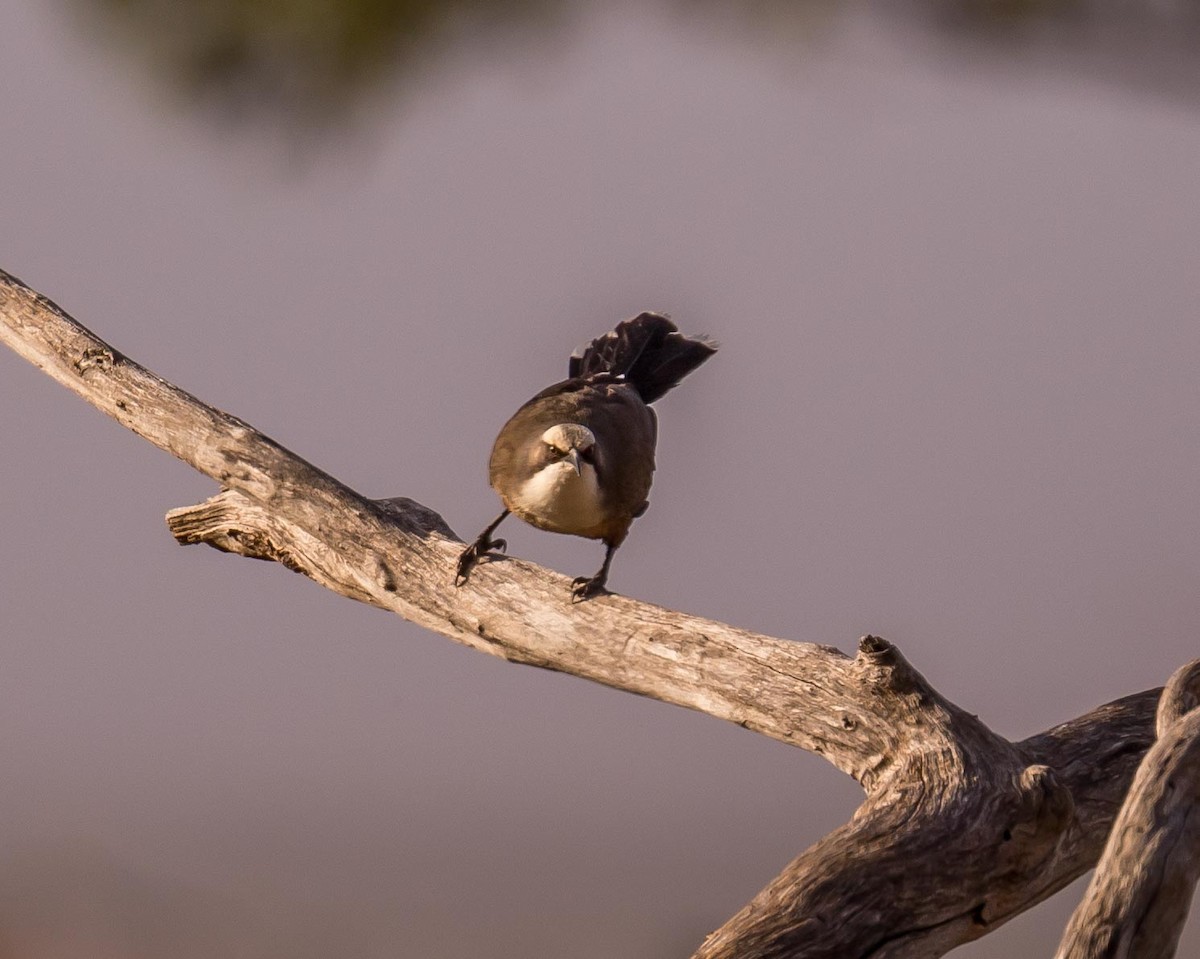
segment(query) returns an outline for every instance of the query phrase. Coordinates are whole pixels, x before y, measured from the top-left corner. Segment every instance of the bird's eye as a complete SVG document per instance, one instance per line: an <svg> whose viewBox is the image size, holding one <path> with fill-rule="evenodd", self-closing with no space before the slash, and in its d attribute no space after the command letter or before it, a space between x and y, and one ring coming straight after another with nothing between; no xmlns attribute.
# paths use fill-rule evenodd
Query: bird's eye
<svg viewBox="0 0 1200 959"><path fill-rule="evenodd" d="M564 453L556 447L550 444L547 444L546 451L548 456L552 459L560 458Z"/></svg>
<svg viewBox="0 0 1200 959"><path fill-rule="evenodd" d="M594 462L594 454L595 452L594 447L589 447L580 451L580 457L586 462L590 463Z"/></svg>

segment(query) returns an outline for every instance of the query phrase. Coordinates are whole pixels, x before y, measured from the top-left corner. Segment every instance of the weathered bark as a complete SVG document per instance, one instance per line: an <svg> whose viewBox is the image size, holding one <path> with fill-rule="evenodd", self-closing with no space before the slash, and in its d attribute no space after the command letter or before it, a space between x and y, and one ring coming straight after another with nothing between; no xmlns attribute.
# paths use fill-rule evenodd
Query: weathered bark
<svg viewBox="0 0 1200 959"><path fill-rule="evenodd" d="M1200 708L1200 659L1178 669L1162 694L1157 714L1158 739L1142 761L1085 897L1071 919L1055 959L1169 959L1174 955L1200 873Z"/></svg>
<svg viewBox="0 0 1200 959"><path fill-rule="evenodd" d="M1139 761L1152 741L1157 690L1130 696L1022 742L1012 744L942 697L887 642L866 636L854 658L831 647L772 638L614 595L572 606L567 578L518 559L498 557L479 565L465 588L452 586L460 542L435 512L405 499L369 501L233 417L207 406L124 357L12 277L0 272L0 340L119 422L213 478L225 488L204 504L171 511L167 519L176 539L282 563L345 596L378 606L479 650L517 662L553 669L708 713L823 756L862 784L868 797L851 821L801 855L750 904L702 944L696 959L932 957L984 934L1057 890L1093 865Z"/></svg>

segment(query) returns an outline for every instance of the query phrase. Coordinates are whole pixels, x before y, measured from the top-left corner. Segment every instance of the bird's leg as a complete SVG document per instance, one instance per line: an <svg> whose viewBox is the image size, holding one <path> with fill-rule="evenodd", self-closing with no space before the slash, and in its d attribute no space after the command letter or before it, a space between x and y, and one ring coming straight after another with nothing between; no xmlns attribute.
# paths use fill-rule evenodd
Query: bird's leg
<svg viewBox="0 0 1200 959"><path fill-rule="evenodd" d="M572 584L572 602L579 602L605 591L605 587L612 559L617 547L606 543L606 551L603 563L599 571L593 577L577 577Z"/></svg>
<svg viewBox="0 0 1200 959"><path fill-rule="evenodd" d="M471 544L460 554L456 568L455 585L460 586L466 582L473 567L478 560L490 550L494 549L504 552L507 547L506 540L502 539L491 540L491 535L505 518L509 515L509 510L505 509L492 523L488 525L472 544Z"/></svg>

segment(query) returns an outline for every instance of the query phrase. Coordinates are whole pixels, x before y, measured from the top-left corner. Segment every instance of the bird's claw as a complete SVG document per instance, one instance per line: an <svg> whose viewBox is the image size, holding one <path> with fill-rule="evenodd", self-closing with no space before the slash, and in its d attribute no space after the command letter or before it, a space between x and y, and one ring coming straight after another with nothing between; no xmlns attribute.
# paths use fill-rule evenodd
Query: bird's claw
<svg viewBox="0 0 1200 959"><path fill-rule="evenodd" d="M456 568L456 572L454 582L455 587L459 587L466 583L471 569L477 559L473 546L467 548L460 554Z"/></svg>
<svg viewBox="0 0 1200 959"><path fill-rule="evenodd" d="M477 540L463 550L459 557L456 569L454 584L458 588L467 582L471 570L478 561L492 549L504 553L507 549L507 543L505 539L497 539L495 540Z"/></svg>
<svg viewBox="0 0 1200 959"><path fill-rule="evenodd" d="M606 592L605 585L606 579L599 576L579 576L572 581L572 603L578 603L597 595Z"/></svg>

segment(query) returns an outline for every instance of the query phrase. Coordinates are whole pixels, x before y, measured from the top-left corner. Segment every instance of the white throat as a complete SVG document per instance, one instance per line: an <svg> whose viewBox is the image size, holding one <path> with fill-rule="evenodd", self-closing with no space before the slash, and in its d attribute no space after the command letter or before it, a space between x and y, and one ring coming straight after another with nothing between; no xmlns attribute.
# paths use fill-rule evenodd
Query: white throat
<svg viewBox="0 0 1200 959"><path fill-rule="evenodd" d="M534 517L543 525L555 530L569 533L591 529L599 526L604 517L596 472L591 463L582 462L579 475L569 462L560 461L546 465L522 485L514 499L513 505L516 512Z"/></svg>

